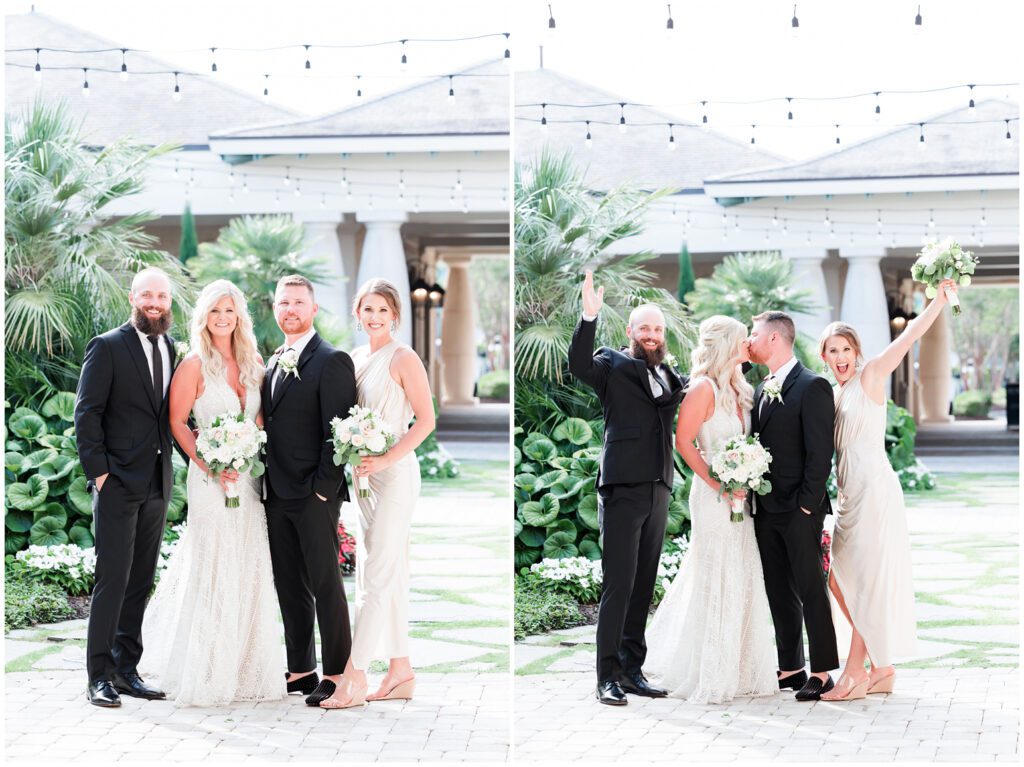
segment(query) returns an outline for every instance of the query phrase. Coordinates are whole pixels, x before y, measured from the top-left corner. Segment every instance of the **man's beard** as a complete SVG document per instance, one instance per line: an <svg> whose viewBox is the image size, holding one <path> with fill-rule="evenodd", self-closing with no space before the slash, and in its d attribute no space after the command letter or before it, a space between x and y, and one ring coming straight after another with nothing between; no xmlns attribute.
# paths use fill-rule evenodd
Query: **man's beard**
<svg viewBox="0 0 1024 767"><path fill-rule="evenodd" d="M649 350L642 345L636 338L630 338L630 352L633 357L644 362L646 366L651 367L661 364L667 352L667 346L663 343L659 343L656 348Z"/></svg>
<svg viewBox="0 0 1024 767"><path fill-rule="evenodd" d="M133 325L137 330L145 335L164 335L169 329L172 322L172 317L170 312L162 312L158 318L151 318L141 309L137 306L133 306L131 320Z"/></svg>

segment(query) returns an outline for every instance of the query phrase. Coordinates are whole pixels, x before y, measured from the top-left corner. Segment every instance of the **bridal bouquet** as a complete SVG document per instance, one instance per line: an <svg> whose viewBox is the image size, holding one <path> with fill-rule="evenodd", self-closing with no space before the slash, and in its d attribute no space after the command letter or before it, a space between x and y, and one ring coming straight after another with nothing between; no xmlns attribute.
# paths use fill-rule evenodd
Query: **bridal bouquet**
<svg viewBox="0 0 1024 767"><path fill-rule="evenodd" d="M335 466L347 463L357 467L361 462L362 456L381 455L397 442L397 434L385 424L381 415L372 409L355 405L349 411L349 418L333 418L331 424ZM371 495L365 478L355 475L355 482L359 497L367 498Z"/></svg>
<svg viewBox="0 0 1024 767"><path fill-rule="evenodd" d="M266 433L241 413L218 415L209 425L200 430L196 443L197 455L207 466L214 476L218 476L226 470L233 469L241 473L247 473L259 478L264 472L264 465L260 459L261 451L267 440ZM226 508L238 508L240 504L237 484L233 482L227 484L225 503Z"/></svg>
<svg viewBox="0 0 1024 767"><path fill-rule="evenodd" d="M709 468L710 475L721 483L718 498L737 490L746 489L763 495L771 491L771 484L763 475L767 472L772 458L768 450L757 441L756 436L737 436L730 439L712 458ZM730 501L732 510L730 521L743 522L743 499L732 498Z"/></svg>
<svg viewBox="0 0 1024 767"><path fill-rule="evenodd" d="M933 299L937 294L937 288L942 279L954 279L962 286L970 285L978 260L971 251L963 250L960 245L951 238L947 238L941 241L928 240L911 269L912 279L926 285L926 296ZM959 316L962 312L956 293L947 291L947 296L954 316Z"/></svg>

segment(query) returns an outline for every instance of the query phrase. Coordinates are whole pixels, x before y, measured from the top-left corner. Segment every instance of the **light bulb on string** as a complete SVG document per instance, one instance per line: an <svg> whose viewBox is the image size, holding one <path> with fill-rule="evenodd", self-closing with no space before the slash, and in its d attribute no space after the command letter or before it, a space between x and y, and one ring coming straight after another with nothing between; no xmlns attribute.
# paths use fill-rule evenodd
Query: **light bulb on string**
<svg viewBox="0 0 1024 767"><path fill-rule="evenodd" d="M831 221L827 207L825 213L823 224L827 227L831 226Z"/></svg>
<svg viewBox="0 0 1024 767"><path fill-rule="evenodd" d="M967 112L969 118L974 118L976 114L976 110L975 101L973 96L973 92L975 85L972 84L968 85L969 89L969 102Z"/></svg>
<svg viewBox="0 0 1024 767"><path fill-rule="evenodd" d="M507 32L503 33L505 39L505 47L503 56L503 60L506 65L510 65L511 61L511 55L509 45L509 41L510 33Z"/></svg>
<svg viewBox="0 0 1024 767"><path fill-rule="evenodd" d="M35 83L40 83L42 79L42 70L39 57L41 48L35 48L36 56L36 60L34 68L33 77Z"/></svg>
<svg viewBox="0 0 1024 767"><path fill-rule="evenodd" d="M461 192L463 190L463 186L461 178L461 170L456 170L456 181L453 189L457 192Z"/></svg>
<svg viewBox="0 0 1024 767"><path fill-rule="evenodd" d="M723 226L727 226L728 222L728 217L727 215L724 211L722 214L722 224Z"/></svg>
<svg viewBox="0 0 1024 767"><path fill-rule="evenodd" d="M549 12L548 29L552 31L556 29L556 23L554 18L551 4L548 4Z"/></svg>
<svg viewBox="0 0 1024 767"><path fill-rule="evenodd" d="M919 134L918 149L923 152L926 148L926 143L924 134L923 129L923 123L919 123Z"/></svg>
<svg viewBox="0 0 1024 767"><path fill-rule="evenodd" d="M748 147L750 151L754 151L756 147L756 141L754 133L756 129L756 124L751 124L752 131L750 140L749 147Z"/></svg>
<svg viewBox="0 0 1024 767"><path fill-rule="evenodd" d="M840 145L841 141L840 140L840 124L834 124L836 131L835 145Z"/></svg>
<svg viewBox="0 0 1024 767"><path fill-rule="evenodd" d="M880 241L883 239L883 232L879 229L876 234L876 238Z"/></svg>
<svg viewBox="0 0 1024 767"><path fill-rule="evenodd" d="M1004 120L1006 128L1005 141L1009 142L1012 141L1012 136L1009 125L1010 121L1009 119Z"/></svg>
<svg viewBox="0 0 1024 767"><path fill-rule="evenodd" d="M620 111L619 130L620 134L624 134L627 132L627 128L626 121L624 115L624 110L625 102L620 102Z"/></svg>
<svg viewBox="0 0 1024 767"><path fill-rule="evenodd" d="M352 202L353 200L353 193L351 187L349 187L346 192L346 201L348 202Z"/></svg>
<svg viewBox="0 0 1024 767"><path fill-rule="evenodd" d="M401 52L400 66L403 72L406 70L408 62L407 58L406 47L407 39L403 39L400 41L402 54Z"/></svg>
<svg viewBox="0 0 1024 767"><path fill-rule="evenodd" d="M665 29L667 34L671 35L674 29L674 21L672 17L671 6L670 4L667 5L668 11L668 17L666 23Z"/></svg>
<svg viewBox="0 0 1024 767"><path fill-rule="evenodd" d="M119 78L122 82L127 82L128 78L128 71L125 58L127 50L126 48L121 48L122 59L120 71Z"/></svg>
<svg viewBox="0 0 1024 767"><path fill-rule="evenodd" d="M178 77L180 72L174 72L174 78L175 82L173 91L172 96L173 101L180 102L182 97Z"/></svg>
<svg viewBox="0 0 1024 767"><path fill-rule="evenodd" d="M876 97L876 102L874 112L874 118L875 122L879 122L881 117L880 100L880 91L873 93Z"/></svg>
<svg viewBox="0 0 1024 767"><path fill-rule="evenodd" d="M791 33L794 38L798 35L799 27L799 21L797 15L797 5L794 3L793 14L791 21Z"/></svg>
<svg viewBox="0 0 1024 767"><path fill-rule="evenodd" d="M592 139L590 128L590 122L588 119L586 122L587 130L585 140L585 149L591 149L593 144Z"/></svg>
<svg viewBox="0 0 1024 767"><path fill-rule="evenodd" d="M405 186L404 177L404 170L400 170L399 173L398 187L399 191L404 190Z"/></svg>
<svg viewBox="0 0 1024 767"><path fill-rule="evenodd" d="M794 118L791 105L792 99L791 97L786 97L786 99L788 106L787 120L789 120L791 125Z"/></svg>
<svg viewBox="0 0 1024 767"><path fill-rule="evenodd" d="M361 81L362 75L359 74L355 75L356 83L356 98L362 98L363 94L361 87Z"/></svg>
<svg viewBox="0 0 1024 767"><path fill-rule="evenodd" d="M301 179L296 179L296 186L294 192L294 197L301 197Z"/></svg>
<svg viewBox="0 0 1024 767"><path fill-rule="evenodd" d="M880 208L877 212L876 224L880 231L882 230L883 224Z"/></svg>
<svg viewBox="0 0 1024 767"><path fill-rule="evenodd" d="M190 168L189 177L187 183L188 188L194 187L195 183L194 173L194 169Z"/></svg>
<svg viewBox="0 0 1024 767"><path fill-rule="evenodd" d="M235 176L233 168L229 170L228 179L228 183L229 187L233 188L235 181Z"/></svg>
<svg viewBox="0 0 1024 767"><path fill-rule="evenodd" d="M211 73L215 75L218 71L217 64L215 58L216 47L210 47L211 57Z"/></svg>
<svg viewBox="0 0 1024 767"><path fill-rule="evenodd" d="M707 101L701 101L702 111L702 116L701 125L702 129L706 132L710 130L706 105L707 105Z"/></svg>
<svg viewBox="0 0 1024 767"><path fill-rule="evenodd" d="M787 220L783 218L782 225L782 233L785 237L789 233Z"/></svg>
<svg viewBox="0 0 1024 767"><path fill-rule="evenodd" d="M449 87L447 99L449 104L453 104L455 101L455 94L453 84L453 75L448 75L449 83Z"/></svg>
<svg viewBox="0 0 1024 767"><path fill-rule="evenodd" d="M269 72L264 74L265 80L265 86L263 92L263 98L265 102L269 101L269 80L270 76Z"/></svg>
<svg viewBox="0 0 1024 767"><path fill-rule="evenodd" d="M920 30L923 25L923 19L921 13L921 7L919 3L917 10L914 23L916 29Z"/></svg>
<svg viewBox="0 0 1024 767"><path fill-rule="evenodd" d="M247 181L247 174L243 174L242 177L243 183L242 190L244 194L249 194L249 189Z"/></svg>
<svg viewBox="0 0 1024 767"><path fill-rule="evenodd" d="M233 188L229 189L227 198L229 202L233 202L235 198L234 192Z"/></svg>
<svg viewBox="0 0 1024 767"><path fill-rule="evenodd" d="M985 212L985 208L981 208L981 217L979 223L981 227L982 227L986 226L987 222Z"/></svg>
<svg viewBox="0 0 1024 767"><path fill-rule="evenodd" d="M282 180L285 187L290 186L291 182L290 174L290 170L289 166L285 166L286 173Z"/></svg>
<svg viewBox="0 0 1024 767"><path fill-rule="evenodd" d="M175 178L179 177L180 175L179 160L176 158L174 163L173 174Z"/></svg>
<svg viewBox="0 0 1024 767"><path fill-rule="evenodd" d="M770 242L769 231L765 229L764 238L764 242L766 245Z"/></svg>
<svg viewBox="0 0 1024 767"><path fill-rule="evenodd" d="M836 235L834 227L830 227L829 233L830 237L834 239Z"/></svg>
<svg viewBox="0 0 1024 767"><path fill-rule="evenodd" d="M736 232L740 232L740 219L738 215L737 214L734 218L734 228Z"/></svg>
<svg viewBox="0 0 1024 767"><path fill-rule="evenodd" d="M773 208L773 215L771 221L772 225L776 227L778 226L779 222L777 215L777 208Z"/></svg>
<svg viewBox="0 0 1024 767"><path fill-rule="evenodd" d="M311 73L311 63L309 53L311 46L308 44L304 44L306 56L304 67L304 73L308 75Z"/></svg>
<svg viewBox="0 0 1024 767"><path fill-rule="evenodd" d="M669 132L668 147L669 151L673 151L676 149L676 145L673 128L673 124L669 123Z"/></svg>
<svg viewBox="0 0 1024 767"><path fill-rule="evenodd" d="M342 176L340 180L340 184L343 189L348 189L349 183L347 177L347 169L343 167L342 170Z"/></svg>
<svg viewBox="0 0 1024 767"><path fill-rule="evenodd" d="M929 212L929 217L928 226L930 229L934 229L936 225L935 222L933 212L931 209Z"/></svg>
<svg viewBox="0 0 1024 767"><path fill-rule="evenodd" d="M89 85L87 77L88 72L88 68L83 68L83 78L82 95L84 98L88 98L90 94Z"/></svg>
<svg viewBox="0 0 1024 767"><path fill-rule="evenodd" d="M547 130L546 107L546 103L541 103L542 114L540 124L540 130L545 134Z"/></svg>

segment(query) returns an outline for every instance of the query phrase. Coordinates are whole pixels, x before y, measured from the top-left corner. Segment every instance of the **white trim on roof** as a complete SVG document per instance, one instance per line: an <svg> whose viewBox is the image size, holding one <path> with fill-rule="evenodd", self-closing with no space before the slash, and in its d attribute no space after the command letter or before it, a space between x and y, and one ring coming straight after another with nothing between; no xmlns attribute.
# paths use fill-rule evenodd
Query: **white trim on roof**
<svg viewBox="0 0 1024 767"><path fill-rule="evenodd" d="M735 197L810 196L849 194L991 190L1003 189L1016 190L1019 186L1019 173L977 175L834 179L742 181L705 181L704 194L714 197Z"/></svg>
<svg viewBox="0 0 1024 767"><path fill-rule="evenodd" d="M210 137L210 150L221 155L242 154L260 154L264 155L349 153L354 154L396 152L432 152L509 151L509 134L496 134L420 135L414 136L351 136L295 138L289 137L234 138L226 137Z"/></svg>

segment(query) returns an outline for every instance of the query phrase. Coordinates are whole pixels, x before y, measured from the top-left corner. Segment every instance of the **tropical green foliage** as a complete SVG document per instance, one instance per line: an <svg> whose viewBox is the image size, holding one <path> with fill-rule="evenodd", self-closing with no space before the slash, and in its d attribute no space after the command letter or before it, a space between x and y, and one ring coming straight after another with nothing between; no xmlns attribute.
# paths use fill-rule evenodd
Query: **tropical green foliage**
<svg viewBox="0 0 1024 767"><path fill-rule="evenodd" d="M194 217L192 213L190 205L186 204L181 221L181 235L179 247L179 259L183 264L198 255L198 237Z"/></svg>
<svg viewBox="0 0 1024 767"><path fill-rule="evenodd" d="M686 304L686 295L694 289L696 285L691 253L690 255L687 245L684 243L681 249L679 257L679 278L677 288L677 297L681 303Z"/></svg>
<svg viewBox="0 0 1024 767"><path fill-rule="evenodd" d="M540 584L523 577L515 577L514 600L515 607L514 626L515 640L520 641L528 636L584 624L586 620L580 610L575 599L568 595L555 593Z"/></svg>
<svg viewBox="0 0 1024 767"><path fill-rule="evenodd" d="M56 585L40 582L20 576L12 571L5 571L4 586L4 631L8 632L14 629L27 627L37 623L55 622L71 617L74 612L63 589Z"/></svg>
<svg viewBox="0 0 1024 767"><path fill-rule="evenodd" d="M70 542L82 547L93 546L92 500L78 456L73 424L74 393L62 392L51 397L37 410L22 406L6 410L5 477L5 553L12 554L30 545L51 546ZM185 468L175 454L175 484L167 518L173 522L184 518L186 498L184 490Z"/></svg>
<svg viewBox="0 0 1024 767"><path fill-rule="evenodd" d="M482 375L477 383L478 395L481 398L508 402L510 389L510 375L508 370L492 370Z"/></svg>
<svg viewBox="0 0 1024 767"><path fill-rule="evenodd" d="M198 256L189 262L188 267L198 284L206 284L217 279L227 279L234 283L248 299L248 307L261 354L267 359L284 339L273 314L273 300L277 280L287 275L298 273L319 284L331 282L321 259L303 255L304 243L304 226L287 215L266 216L245 216L233 219L220 232L216 242L200 244ZM349 339L348 324L321 309L315 320L315 326L321 335L336 346L348 346Z"/></svg>
<svg viewBox="0 0 1024 767"><path fill-rule="evenodd" d="M978 418L986 418L992 405L993 399L991 392L978 390L969 390L957 394L952 402L954 416Z"/></svg>
<svg viewBox="0 0 1024 767"><path fill-rule="evenodd" d="M173 149L170 145L146 147L121 141L96 151L83 144L76 124L63 104L35 103L22 116L7 115L5 137L5 297L6 352L5 373L8 397L20 405L37 405L61 391L75 389L86 344L94 336L124 322L129 317L128 290L133 275L146 266L159 266L170 274L174 287L177 320L188 310L190 291L177 261L166 252L154 250L156 239L142 230L141 225L154 217L146 211L112 218L108 212L111 203L141 191L148 161Z"/></svg>

